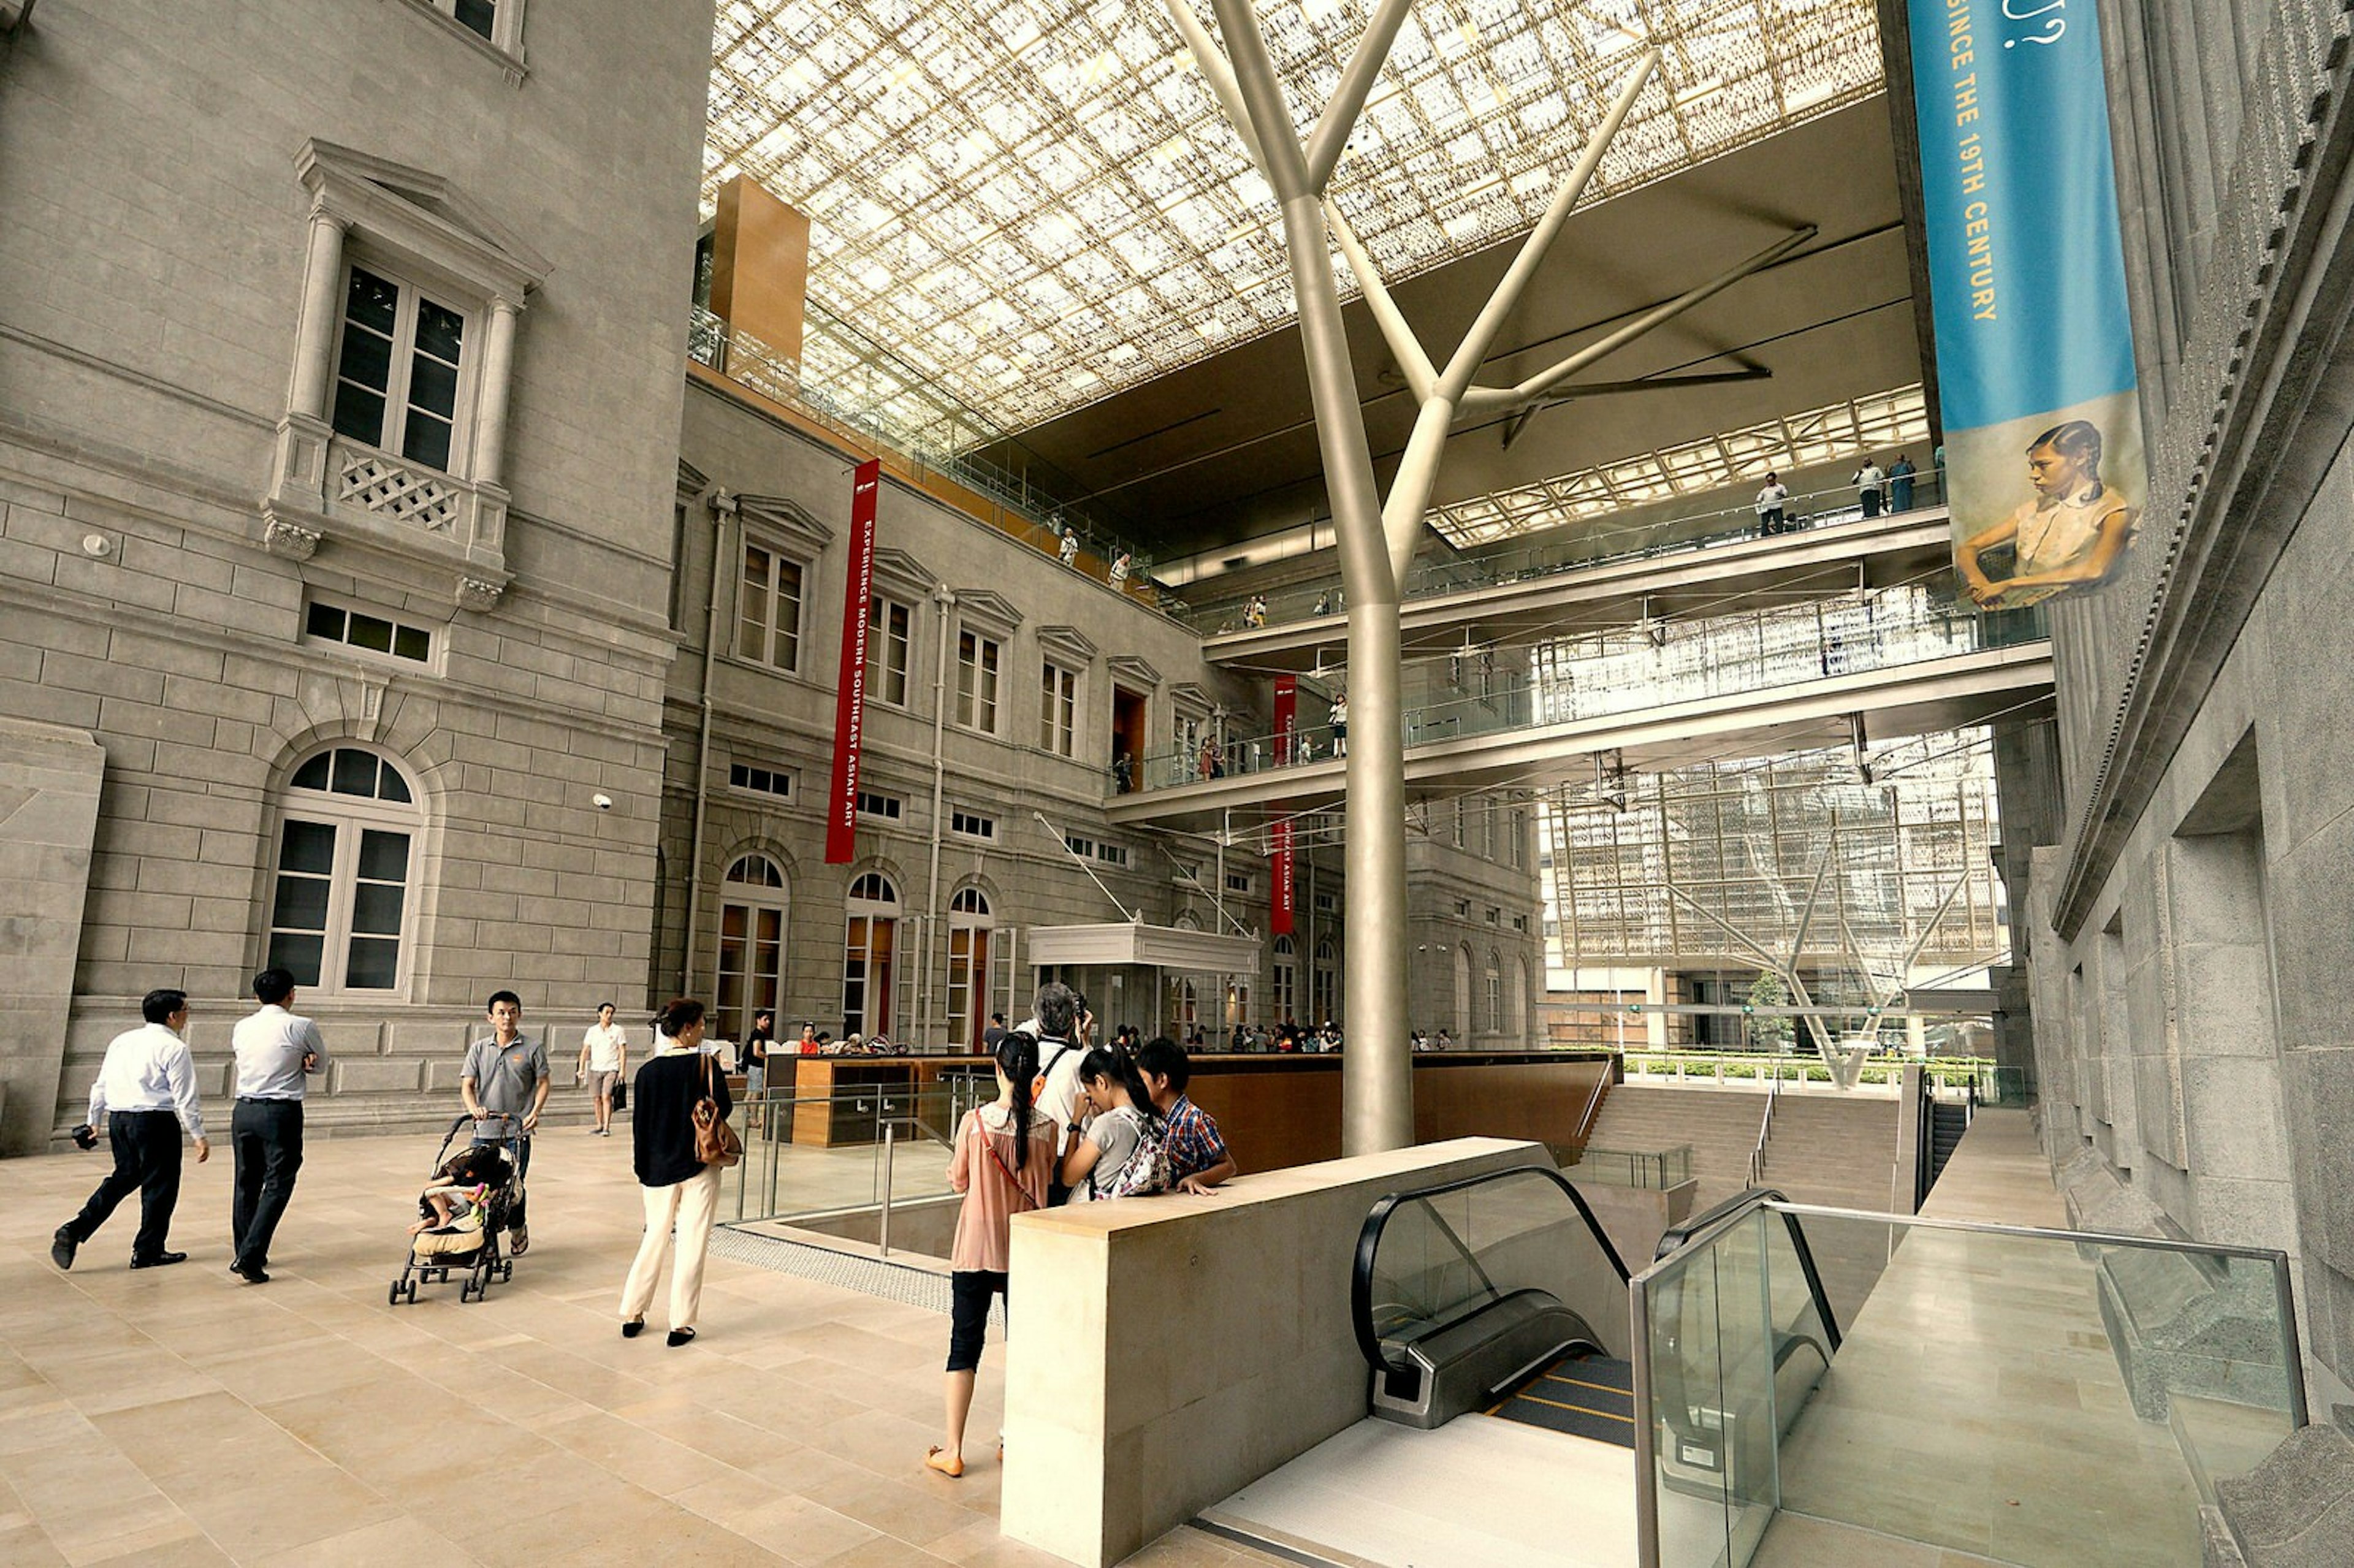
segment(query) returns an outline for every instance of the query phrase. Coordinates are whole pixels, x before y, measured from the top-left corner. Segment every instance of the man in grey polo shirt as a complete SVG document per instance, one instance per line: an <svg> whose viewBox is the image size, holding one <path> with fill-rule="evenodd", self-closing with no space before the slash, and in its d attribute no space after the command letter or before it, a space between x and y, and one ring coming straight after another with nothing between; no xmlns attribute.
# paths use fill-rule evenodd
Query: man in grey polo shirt
<svg viewBox="0 0 2354 1568"><path fill-rule="evenodd" d="M533 1135L552 1086L551 1066L543 1044L520 1032L521 1008L519 997L506 990L492 994L485 1008L493 1033L471 1044L461 1075L461 1087L467 1112L475 1118L474 1145L501 1145L512 1137L519 1141L517 1177L527 1175ZM510 1250L519 1255L528 1248L524 1205L518 1202L510 1221Z"/></svg>
<svg viewBox="0 0 2354 1568"><path fill-rule="evenodd" d="M230 1272L251 1284L264 1283L270 1245L287 1205L302 1160L303 1108L307 1075L324 1072L331 1063L314 1022L289 1011L296 989L293 974L280 967L257 973L251 985L260 1009L237 1023L233 1032L237 1096L231 1124L235 1163Z"/></svg>

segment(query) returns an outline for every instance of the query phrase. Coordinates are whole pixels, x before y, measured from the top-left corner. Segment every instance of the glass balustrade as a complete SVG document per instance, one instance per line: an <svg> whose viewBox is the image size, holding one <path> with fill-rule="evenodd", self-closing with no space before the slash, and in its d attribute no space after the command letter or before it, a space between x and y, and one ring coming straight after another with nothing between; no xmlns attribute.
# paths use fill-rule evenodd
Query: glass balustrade
<svg viewBox="0 0 2354 1568"><path fill-rule="evenodd" d="M1823 1209L1751 1194L1634 1280L1638 1510L1645 1568L1742 1568L1777 1529L1798 1532L1776 1556L1854 1531L1858 1549L1888 1536L2033 1568L2200 1560L2199 1510L2217 1478L2244 1474L2306 1416L2285 1255L2166 1240L1985 1225Z"/></svg>
<svg viewBox="0 0 2354 1568"><path fill-rule="evenodd" d="M1668 517L1600 521L1478 551L1421 561L1409 572L1402 597L1409 600L1482 589L1624 561L1660 557L1761 536L1762 521L1750 499L1728 499L1720 492L1713 505ZM1330 579L1257 596L1231 595L1205 602L1199 592L1182 616L1200 635L1211 636L1249 630L1254 615L1264 625L1276 626L1345 615L1345 599L1337 582ZM1862 520L1861 503L1853 485L1789 497L1780 535ZM1920 512L1943 505L1942 473L1933 470L1919 473L1908 512Z"/></svg>
<svg viewBox="0 0 2354 1568"><path fill-rule="evenodd" d="M1692 1179L1692 1146L1686 1144L1654 1151L1609 1150L1587 1146L1575 1164L1564 1169L1563 1174L1571 1181L1661 1192Z"/></svg>
<svg viewBox="0 0 2354 1568"><path fill-rule="evenodd" d="M945 1256L957 1203L947 1174L956 1129L966 1111L996 1098L994 1079L977 1074L947 1076L933 1084L842 1090L811 1096L785 1088L741 1097L730 1119L745 1140L744 1159L726 1173L719 1214L724 1223L755 1224L770 1222L844 1240Z"/></svg>
<svg viewBox="0 0 2354 1568"><path fill-rule="evenodd" d="M1986 613L1945 587L1905 583L1851 599L1564 639L1539 645L1531 655L1533 681L1515 671L1501 683L1456 659L1418 661L1407 666L1404 740L1408 747L1645 712L1691 701L1806 686L1824 680L1893 669L2043 641L2050 635L2041 608ZM1167 788L1330 760L1343 753L1346 733L1326 721L1298 726L1288 733L1228 734L1191 749L1150 756L1141 773L1144 788ZM1344 673L1325 677L1340 686Z"/></svg>

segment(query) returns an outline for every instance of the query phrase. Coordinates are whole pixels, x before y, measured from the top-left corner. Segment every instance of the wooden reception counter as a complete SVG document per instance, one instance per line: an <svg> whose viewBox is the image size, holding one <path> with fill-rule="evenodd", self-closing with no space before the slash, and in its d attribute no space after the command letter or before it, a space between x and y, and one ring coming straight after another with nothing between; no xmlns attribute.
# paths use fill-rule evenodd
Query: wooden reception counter
<svg viewBox="0 0 2354 1568"><path fill-rule="evenodd" d="M1603 1051L1458 1052L1419 1054L1413 1058L1416 1142L1479 1135L1544 1142L1567 1160L1583 1149L1615 1066L1613 1054ZM1201 1054L1193 1055L1190 1096L1215 1118L1244 1170L1267 1171L1341 1157L1341 1084L1345 1054ZM802 1097L929 1086L946 1075L986 1075L987 1058L960 1055L909 1057L795 1057L794 1093ZM810 1148L872 1141L874 1118L843 1104L829 1117L807 1106L794 1116L792 1142Z"/></svg>

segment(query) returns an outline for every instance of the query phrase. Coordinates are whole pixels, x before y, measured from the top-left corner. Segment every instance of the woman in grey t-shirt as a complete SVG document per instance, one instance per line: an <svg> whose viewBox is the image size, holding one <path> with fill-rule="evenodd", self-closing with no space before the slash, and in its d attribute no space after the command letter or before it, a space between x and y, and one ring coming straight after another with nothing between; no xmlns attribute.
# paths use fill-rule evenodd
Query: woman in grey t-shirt
<svg viewBox="0 0 2354 1568"><path fill-rule="evenodd" d="M1114 1048L1099 1048L1087 1053L1078 1071L1080 1095L1095 1114L1084 1128L1069 1127L1060 1171L1061 1180L1072 1187L1074 1202L1159 1192L1166 1188L1165 1155L1161 1153L1161 1119L1130 1055Z"/></svg>

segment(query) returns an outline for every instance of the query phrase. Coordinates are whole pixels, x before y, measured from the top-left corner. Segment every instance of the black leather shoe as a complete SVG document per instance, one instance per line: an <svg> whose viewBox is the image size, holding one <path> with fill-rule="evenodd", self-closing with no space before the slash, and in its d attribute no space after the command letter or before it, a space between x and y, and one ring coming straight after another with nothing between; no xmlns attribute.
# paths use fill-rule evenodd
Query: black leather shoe
<svg viewBox="0 0 2354 1568"><path fill-rule="evenodd" d="M53 1234L50 1255L55 1266L61 1270L70 1270L80 1244L68 1228L61 1227Z"/></svg>
<svg viewBox="0 0 2354 1568"><path fill-rule="evenodd" d="M623 1339L632 1339L642 1333L646 1326L644 1319L641 1319L622 1321L620 1331Z"/></svg>
<svg viewBox="0 0 2354 1568"><path fill-rule="evenodd" d="M167 1251L145 1259L134 1258L130 1265L133 1269L139 1269L175 1265L186 1261L188 1255L186 1252L171 1252Z"/></svg>
<svg viewBox="0 0 2354 1568"><path fill-rule="evenodd" d="M666 1336L665 1344L671 1348L677 1348L689 1342L696 1337L696 1330L692 1327L672 1330Z"/></svg>
<svg viewBox="0 0 2354 1568"><path fill-rule="evenodd" d="M228 1271L234 1276L250 1284L266 1284L271 1277L260 1266L243 1266L232 1263Z"/></svg>

